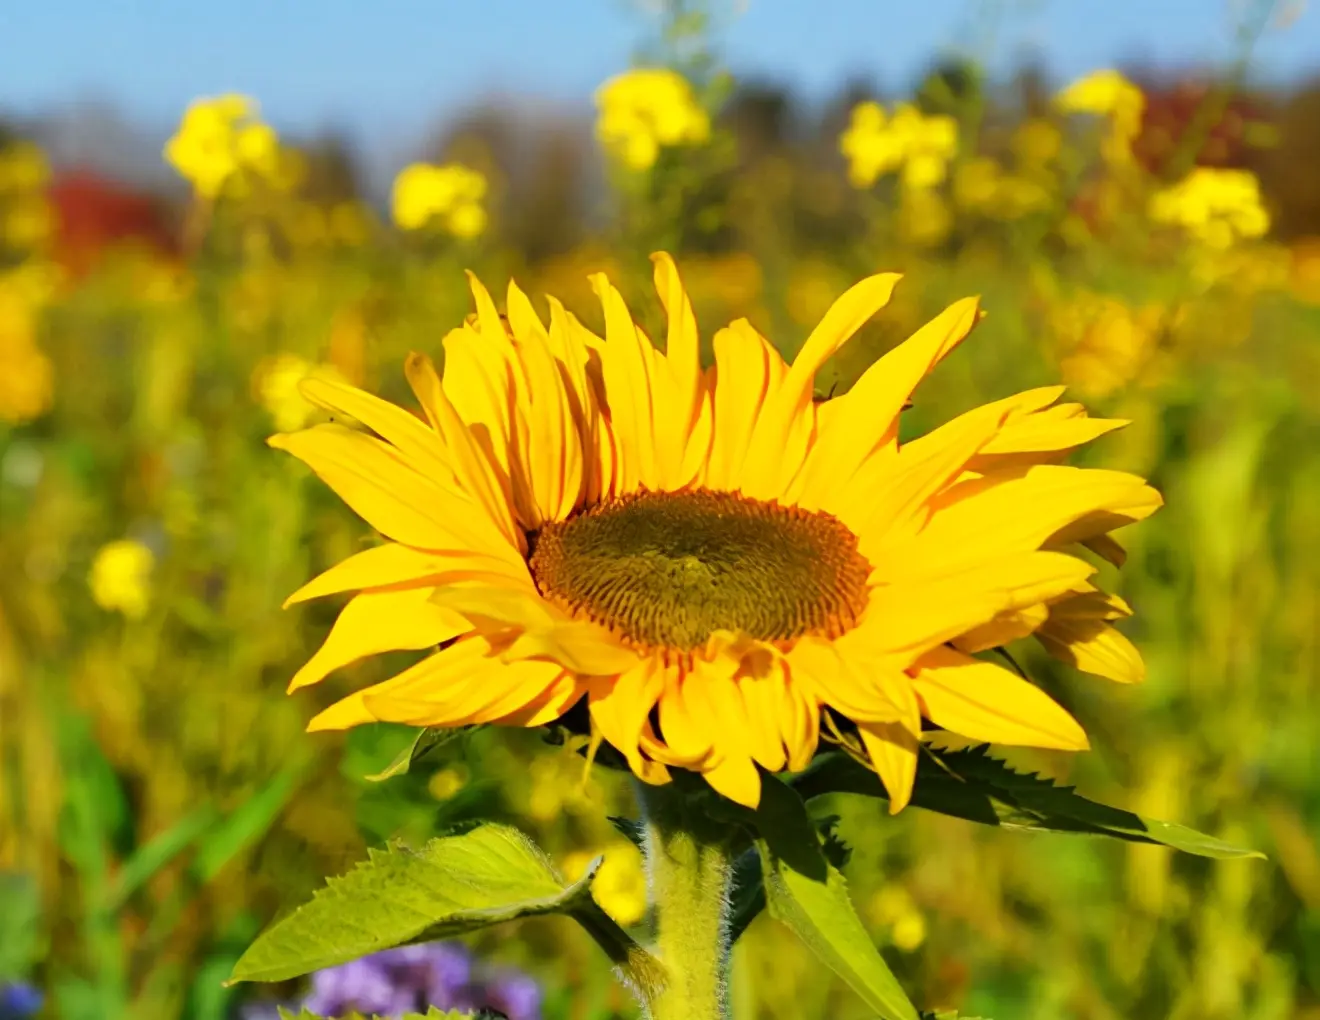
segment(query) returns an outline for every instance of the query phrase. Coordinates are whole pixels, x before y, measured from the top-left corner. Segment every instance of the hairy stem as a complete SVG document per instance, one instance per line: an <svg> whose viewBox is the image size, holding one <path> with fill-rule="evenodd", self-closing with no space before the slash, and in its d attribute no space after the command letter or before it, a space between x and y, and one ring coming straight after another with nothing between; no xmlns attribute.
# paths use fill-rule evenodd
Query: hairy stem
<svg viewBox="0 0 1320 1020"><path fill-rule="evenodd" d="M674 784L663 787L638 786L645 827L645 845L651 898L656 914L656 954L668 973L665 989L650 1005L649 1020L722 1020L728 1016L727 993L730 951L729 928L729 897L736 845L728 828L710 820Z"/></svg>

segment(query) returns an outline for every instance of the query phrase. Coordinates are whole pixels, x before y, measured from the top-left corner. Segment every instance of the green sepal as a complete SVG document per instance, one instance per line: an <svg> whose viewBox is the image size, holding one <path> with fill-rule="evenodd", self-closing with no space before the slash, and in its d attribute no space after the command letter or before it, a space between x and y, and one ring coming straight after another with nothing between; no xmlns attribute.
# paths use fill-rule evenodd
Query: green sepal
<svg viewBox="0 0 1320 1020"><path fill-rule="evenodd" d="M407 774L415 763L439 748L480 728L479 724L449 728L421 728L410 745L400 752L392 762L381 771L364 777L369 782L378 783L397 776Z"/></svg>
<svg viewBox="0 0 1320 1020"><path fill-rule="evenodd" d="M229 984L246 981L283 981L398 946L444 939L495 924L537 915L566 914L579 922L645 998L655 995L664 984L664 969L593 901L590 886L604 858L597 858L578 881L565 885L543 853L522 833L503 825L483 825L462 834L432 839L417 851L397 843L369 852L369 858L343 876L331 879L311 900L263 932L236 963Z"/></svg>
<svg viewBox="0 0 1320 1020"><path fill-rule="evenodd" d="M779 779L764 775L761 802L757 812L759 833L756 841L766 906L772 916L791 929L817 957L847 983L882 1020L919 1020L918 1013L864 928L849 897L844 875L827 857L801 798Z"/></svg>
<svg viewBox="0 0 1320 1020"><path fill-rule="evenodd" d="M639 849L644 849L645 839L645 825L640 821L620 816L607 816L607 819L616 830Z"/></svg>
<svg viewBox="0 0 1320 1020"><path fill-rule="evenodd" d="M925 747L919 761L911 805L923 809L992 826L1107 837L1132 842L1162 845L1195 855L1217 859L1264 858L1259 851L1238 847L1184 826L1143 817L1132 812L1091 801L1077 794L1072 786L1061 786L1035 773L1022 774L988 753L988 744L954 751ZM855 793L887 800L887 792L875 773L848 753L831 752L818 756L809 769L790 780L805 801L828 793Z"/></svg>

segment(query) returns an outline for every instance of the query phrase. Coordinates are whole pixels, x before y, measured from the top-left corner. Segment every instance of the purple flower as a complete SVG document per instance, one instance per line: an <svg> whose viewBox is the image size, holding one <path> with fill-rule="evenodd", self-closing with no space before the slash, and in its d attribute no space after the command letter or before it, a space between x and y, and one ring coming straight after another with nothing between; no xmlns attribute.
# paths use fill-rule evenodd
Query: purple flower
<svg viewBox="0 0 1320 1020"><path fill-rule="evenodd" d="M31 985L21 982L0 984L0 1020L22 1020L35 1014L42 1007L43 997L40 991Z"/></svg>
<svg viewBox="0 0 1320 1020"><path fill-rule="evenodd" d="M432 943L394 948L314 973L310 993L294 1008L305 1008L321 1016L336 1016L354 1011L369 1016L396 1018L410 1012L425 1013L430 1006L455 1010L493 1009L513 1020L540 1020L540 988L532 978L515 970L484 968L474 962L469 951L459 943ZM244 1020L267 1020L275 1010L254 1004L243 1011ZM0 1020L10 1020L1 1013Z"/></svg>
<svg viewBox="0 0 1320 1020"><path fill-rule="evenodd" d="M474 997L474 1005L479 1008L493 1009L506 1015L509 1020L540 1020L541 991L539 985L529 976L513 970L504 970L489 974L482 988Z"/></svg>

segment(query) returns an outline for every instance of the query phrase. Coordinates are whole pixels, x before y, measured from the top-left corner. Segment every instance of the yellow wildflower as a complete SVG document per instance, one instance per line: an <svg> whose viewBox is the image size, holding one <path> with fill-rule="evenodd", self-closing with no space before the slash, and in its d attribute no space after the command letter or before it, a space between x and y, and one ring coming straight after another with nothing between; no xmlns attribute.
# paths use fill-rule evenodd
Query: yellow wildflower
<svg viewBox="0 0 1320 1020"><path fill-rule="evenodd" d="M1167 325L1167 311L1157 304L1134 308L1112 297L1088 293L1059 307L1053 315L1052 332L1061 339L1068 352L1060 361L1060 371L1065 383L1083 397L1102 398L1127 386L1147 370L1158 349L1160 337Z"/></svg>
<svg viewBox="0 0 1320 1020"><path fill-rule="evenodd" d="M42 195L34 195L13 203L3 215L3 220L0 224L0 239L6 245L14 249L28 251L38 248L51 238L55 224L55 219L49 204Z"/></svg>
<svg viewBox="0 0 1320 1020"><path fill-rule="evenodd" d="M995 159L983 156L971 159L961 165L955 176L953 194L959 205L993 219L1013 220L1048 206L1051 200L1049 192L1039 181L1015 174L1006 173Z"/></svg>
<svg viewBox="0 0 1320 1020"><path fill-rule="evenodd" d="M699 145L708 139L710 132L709 116L699 103L688 81L676 72L665 68L640 68L628 71L609 80L596 91L595 99L599 114L596 125L596 135L609 154L634 171L645 171L655 163L662 148L685 145Z"/></svg>
<svg viewBox="0 0 1320 1020"><path fill-rule="evenodd" d="M1036 116L1025 121L1015 130L1010 144L1019 165L1024 168L1045 166L1057 158L1062 149L1062 134L1058 126L1050 121Z"/></svg>
<svg viewBox="0 0 1320 1020"><path fill-rule="evenodd" d="M12 277L0 283L0 421L15 424L31 420L41 415L50 407L53 396L53 365L36 344L35 310L21 288L21 280Z"/></svg>
<svg viewBox="0 0 1320 1020"><path fill-rule="evenodd" d="M868 188L882 175L901 169L904 186L913 189L927 189L942 183L947 175L948 164L957 152L958 134L956 121L947 115L924 115L914 104L898 103L891 117L877 102L869 101L858 104L853 111L849 127L840 138L840 150L849 160L849 180L858 188Z"/></svg>
<svg viewBox="0 0 1320 1020"><path fill-rule="evenodd" d="M131 619L140 619L145 615L149 605L151 592L150 580L155 561L154 555L148 547L135 540L125 539L111 542L101 547L95 555L89 575L89 583L94 601L103 609L119 612Z"/></svg>
<svg viewBox="0 0 1320 1020"><path fill-rule="evenodd" d="M910 952L918 948L925 940L927 929L925 919L911 896L903 886L887 884L881 887L874 896L870 904L870 912L876 922L888 928L892 945L904 952Z"/></svg>
<svg viewBox="0 0 1320 1020"><path fill-rule="evenodd" d="M49 162L40 147L30 141L17 141L0 150L0 192L31 193L41 190L49 180L50 174Z"/></svg>
<svg viewBox="0 0 1320 1020"><path fill-rule="evenodd" d="M881 176L892 171L902 163L902 152L898 141L887 129L887 116L882 106L874 101L865 101L854 107L848 129L840 136L840 151L848 160L849 181L857 188L869 188Z"/></svg>
<svg viewBox="0 0 1320 1020"><path fill-rule="evenodd" d="M442 769L433 774L428 784L428 791L438 800L447 800L456 795L467 783L469 779L469 774L466 766L458 765Z"/></svg>
<svg viewBox="0 0 1320 1020"><path fill-rule="evenodd" d="M487 216L484 201L487 190L487 179L478 171L459 164L435 165L415 163L402 170L394 182L392 201L394 219L398 226L406 230L418 230L433 224L454 237L469 239L479 236L486 228Z"/></svg>
<svg viewBox="0 0 1320 1020"><path fill-rule="evenodd" d="M1209 249L1226 250L1241 240L1261 237L1269 230L1269 216L1264 206L1257 179L1251 171L1198 167L1181 181L1155 194L1150 203L1150 216L1157 222L1179 226Z"/></svg>
<svg viewBox="0 0 1320 1020"><path fill-rule="evenodd" d="M599 905L621 925L633 925L645 916L647 897L646 879L641 854L634 844L625 840L617 840L598 850L580 850L568 854L563 860L563 872L571 881L581 877L592 860L603 854L604 861L592 884L592 892Z"/></svg>
<svg viewBox="0 0 1320 1020"><path fill-rule="evenodd" d="M253 374L253 390L259 402L271 416L277 428L282 431L303 428L316 411L316 406L304 397L299 385L313 373L338 380L343 378L332 365L317 366L296 354L281 353L258 364Z"/></svg>
<svg viewBox="0 0 1320 1020"><path fill-rule="evenodd" d="M248 183L253 176L277 187L284 184L285 165L277 136L271 127L260 120L258 106L254 100L242 95L228 94L214 98L198 100L191 104L164 150L165 159L192 184L197 194L213 200L232 182Z"/></svg>
<svg viewBox="0 0 1320 1020"><path fill-rule="evenodd" d="M1070 84L1055 96L1055 105L1064 112L1090 114L1106 118L1111 129L1102 146L1104 157L1112 162L1124 162L1131 158L1131 146L1140 131L1145 105L1145 97L1141 90L1118 71L1107 69L1096 71Z"/></svg>

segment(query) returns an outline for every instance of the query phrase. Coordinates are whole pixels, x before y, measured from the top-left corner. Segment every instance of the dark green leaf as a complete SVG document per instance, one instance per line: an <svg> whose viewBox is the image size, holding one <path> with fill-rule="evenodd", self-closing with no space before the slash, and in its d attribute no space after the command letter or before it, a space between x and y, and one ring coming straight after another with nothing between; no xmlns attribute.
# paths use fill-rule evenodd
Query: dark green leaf
<svg viewBox="0 0 1320 1020"><path fill-rule="evenodd" d="M600 863L599 858L577 882L565 886L541 851L518 831L501 825L484 825L464 834L434 839L417 851L398 845L370 852L369 859L342 877L332 880L308 903L263 932L237 963L230 981L282 981L397 946L442 939L506 921L552 913L568 914L578 920L644 995L663 986L663 968L595 904L589 889Z"/></svg>
<svg viewBox="0 0 1320 1020"><path fill-rule="evenodd" d="M762 791L755 818L756 831L772 853L795 871L818 882L824 882L826 878L826 860L821 851L816 829L799 794L774 775L766 774L762 776Z"/></svg>
<svg viewBox="0 0 1320 1020"><path fill-rule="evenodd" d="M408 773L415 763L435 750L478 728L477 725L451 728L426 728L420 729L411 744L401 752L396 757L383 771L363 777L370 782L382 782L390 778Z"/></svg>
<svg viewBox="0 0 1320 1020"><path fill-rule="evenodd" d="M645 833L645 826L639 821L618 816L608 816L608 820L618 832L640 849L644 849Z"/></svg>
<svg viewBox="0 0 1320 1020"><path fill-rule="evenodd" d="M762 879L761 857L759 851L753 848L740 855L734 865L730 909L730 944L736 943L751 923L766 908L766 897Z"/></svg>
<svg viewBox="0 0 1320 1020"><path fill-rule="evenodd" d="M803 874L775 854L765 840L758 841L767 906L772 916L792 929L815 954L853 989L882 1020L919 1020L917 1012L866 932L852 905L842 873L828 863L817 844L816 860L809 869L812 874L823 874L823 879Z"/></svg>
<svg viewBox="0 0 1320 1020"><path fill-rule="evenodd" d="M928 748L920 760L911 804L920 808L989 825L1109 837L1127 841L1165 845L1191 854L1218 859L1264 857L1260 852L1238 847L1183 826L1147 818L1080 797L1072 787L1060 786L1039 775L1018 773L1002 761L991 756L984 745L955 751ZM830 792L854 793L886 799L887 795L877 776L846 753L833 752L819 757L810 768L791 781L805 801Z"/></svg>

